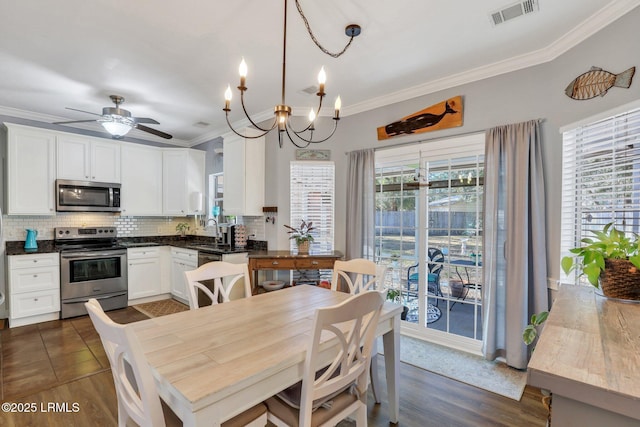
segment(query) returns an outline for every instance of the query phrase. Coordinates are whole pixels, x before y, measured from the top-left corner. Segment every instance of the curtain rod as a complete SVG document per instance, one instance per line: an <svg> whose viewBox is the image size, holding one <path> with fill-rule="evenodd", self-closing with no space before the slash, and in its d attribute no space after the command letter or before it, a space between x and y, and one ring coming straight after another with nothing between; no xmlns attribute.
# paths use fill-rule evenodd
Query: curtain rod
<svg viewBox="0 0 640 427"><path fill-rule="evenodd" d="M418 140L419 141L410 141L391 145L383 147L377 147L373 150L376 151L390 149L405 146L421 144L427 142L439 139L448 139L456 137L460 137L470 135L488 131L485 129L483 130L469 131L467 132L445 136L436 137ZM544 122L545 118L533 119L540 123ZM357 150L354 150L343 153L347 155L354 151L359 151Z"/></svg>

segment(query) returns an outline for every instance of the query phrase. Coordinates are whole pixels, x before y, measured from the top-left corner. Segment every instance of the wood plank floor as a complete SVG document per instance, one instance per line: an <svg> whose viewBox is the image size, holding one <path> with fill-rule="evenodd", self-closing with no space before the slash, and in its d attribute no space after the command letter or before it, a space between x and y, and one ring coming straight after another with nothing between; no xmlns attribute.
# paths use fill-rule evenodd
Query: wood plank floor
<svg viewBox="0 0 640 427"><path fill-rule="evenodd" d="M110 369L96 333L87 316L79 318L11 329L0 332L2 402L28 404L37 410L33 413L0 412L0 426L117 426L117 402ZM539 390L527 386L520 402L497 395L406 364L400 363L400 427L470 427L482 426L545 427L546 411L542 405ZM369 426L376 427L389 426L385 387L383 383L381 404L377 405L369 397ZM123 323L140 320L146 317L133 308L108 312L116 322ZM381 377L384 382L384 363L380 363Z"/></svg>

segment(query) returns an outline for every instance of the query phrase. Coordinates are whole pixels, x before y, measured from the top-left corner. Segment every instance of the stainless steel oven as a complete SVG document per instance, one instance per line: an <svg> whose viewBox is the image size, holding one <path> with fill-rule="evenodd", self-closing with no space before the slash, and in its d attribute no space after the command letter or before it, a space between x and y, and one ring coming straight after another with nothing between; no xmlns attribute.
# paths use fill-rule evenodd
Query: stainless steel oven
<svg viewBox="0 0 640 427"><path fill-rule="evenodd" d="M100 227L96 228L55 228L56 246L60 251L61 285L61 319L87 314L83 304L91 298L97 299L101 304L104 310L123 308L127 306L128 298L127 272L127 260L126 249L118 245L116 241L116 231L114 227Z"/></svg>

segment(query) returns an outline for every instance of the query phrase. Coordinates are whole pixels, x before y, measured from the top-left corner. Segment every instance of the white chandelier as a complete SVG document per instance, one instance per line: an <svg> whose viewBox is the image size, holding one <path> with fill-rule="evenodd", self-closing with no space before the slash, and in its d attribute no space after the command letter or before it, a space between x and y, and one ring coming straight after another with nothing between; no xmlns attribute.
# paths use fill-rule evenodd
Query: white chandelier
<svg viewBox="0 0 640 427"><path fill-rule="evenodd" d="M321 143L332 137L336 130L340 116L341 100L339 96L335 99L333 119L334 123L333 129L328 136L314 140L315 120L320 113L325 94L324 89L326 81L326 74L323 66L318 75L319 88L317 94L319 101L317 110L311 109L308 116L310 122L305 128L296 130L291 123L291 107L285 102L286 86L286 68L287 0L284 1L283 46L281 103L274 107L275 116L272 124L265 128L260 126L253 121L247 112L244 101L244 94L247 89L246 85L247 65L243 58L239 66L240 84L237 88L240 92L240 99L242 108L246 117L253 126L258 129L261 133L255 136L245 136L235 130L229 120L230 104L232 97L232 92L229 84L225 92L225 113L228 126L237 135L247 138L260 138L276 128L278 129L278 138L280 149L283 145L283 134L287 135L288 139L298 148L304 148L313 143ZM345 34L349 37L349 41L339 53L333 53L328 51L317 41L301 8L299 0L295 0L298 11L303 20L311 38L321 51L335 58L339 57L348 49L354 38L361 33L361 27L356 24L350 24L345 29Z"/></svg>

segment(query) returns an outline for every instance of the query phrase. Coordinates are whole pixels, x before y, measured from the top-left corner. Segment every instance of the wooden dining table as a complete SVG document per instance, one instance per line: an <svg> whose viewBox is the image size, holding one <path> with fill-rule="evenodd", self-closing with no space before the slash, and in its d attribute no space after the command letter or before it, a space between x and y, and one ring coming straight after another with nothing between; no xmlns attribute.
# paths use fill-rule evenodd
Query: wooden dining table
<svg viewBox="0 0 640 427"><path fill-rule="evenodd" d="M349 298L349 294L307 285L300 285L229 302L155 318L126 325L138 338L153 374L160 396L183 422L185 426L216 426L302 379L303 366L314 314L316 309L337 304ZM398 423L399 411L398 379L399 375L399 340L401 305L384 302L376 334L383 337L390 422ZM333 350L335 339L331 338L323 350L327 355Z"/></svg>

